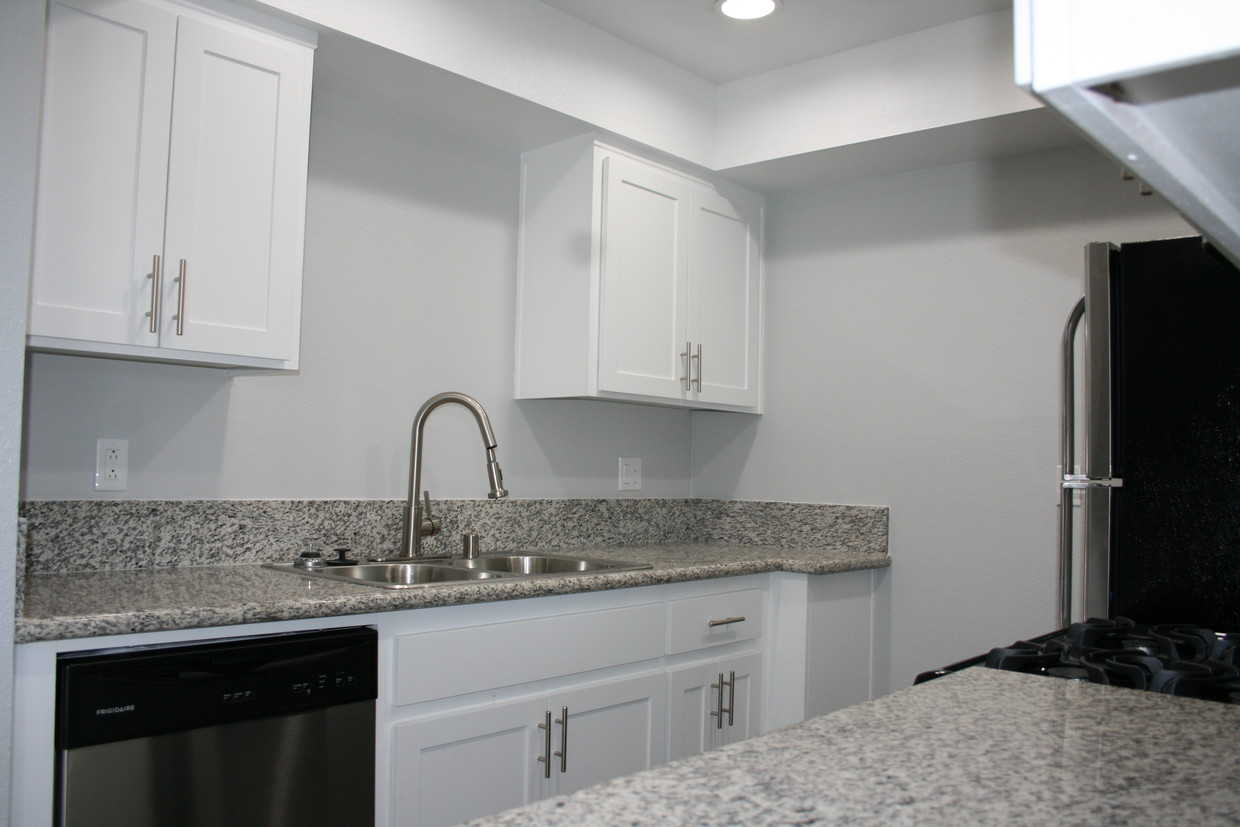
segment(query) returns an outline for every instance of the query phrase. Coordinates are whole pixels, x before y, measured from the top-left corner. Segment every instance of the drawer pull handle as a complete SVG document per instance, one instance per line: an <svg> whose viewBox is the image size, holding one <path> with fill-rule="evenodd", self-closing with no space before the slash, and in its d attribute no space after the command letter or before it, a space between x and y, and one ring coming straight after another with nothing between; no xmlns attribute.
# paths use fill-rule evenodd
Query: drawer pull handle
<svg viewBox="0 0 1240 827"><path fill-rule="evenodd" d="M736 617L730 617L722 619L712 620L708 622L709 627L714 627L727 625L742 622L746 620L746 616L738 616Z"/></svg>
<svg viewBox="0 0 1240 827"><path fill-rule="evenodd" d="M549 710L545 712L545 722L538 724L538 728L544 730L544 754L538 757L538 761L544 764L544 778L549 779L551 775L552 735L551 729L552 719L552 714Z"/></svg>
<svg viewBox="0 0 1240 827"><path fill-rule="evenodd" d="M722 685L720 688L720 701L721 705L720 710L720 725L722 725L722 714L726 713L728 717L728 727L734 726L734 716L736 681L735 670L730 670L727 682L722 681L722 673L719 675L721 682L729 688L729 694L728 705L725 709L722 705Z"/></svg>

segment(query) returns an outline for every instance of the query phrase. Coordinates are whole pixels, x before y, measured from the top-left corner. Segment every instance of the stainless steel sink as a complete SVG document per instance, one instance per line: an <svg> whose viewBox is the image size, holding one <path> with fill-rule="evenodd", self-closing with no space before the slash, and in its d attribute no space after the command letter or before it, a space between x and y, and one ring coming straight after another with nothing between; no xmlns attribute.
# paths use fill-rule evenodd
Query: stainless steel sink
<svg viewBox="0 0 1240 827"><path fill-rule="evenodd" d="M392 588L399 588L457 582L469 582L493 578L498 575L484 571L474 571L449 566L426 563L413 562L409 563L391 563L361 564L350 566L334 566L315 573L320 576Z"/></svg>
<svg viewBox="0 0 1240 827"><path fill-rule="evenodd" d="M453 566L472 571L499 572L521 575L568 574L649 568L648 565L533 553L486 554L472 559L452 559Z"/></svg>
<svg viewBox="0 0 1240 827"><path fill-rule="evenodd" d="M475 558L444 558L410 561L363 563L349 566L326 566L319 568L307 568L286 564L264 564L271 569L304 576L396 589L473 583L486 580L503 580L565 576L585 574L637 570L651 568L650 564L594 559L564 555L518 552L483 554Z"/></svg>

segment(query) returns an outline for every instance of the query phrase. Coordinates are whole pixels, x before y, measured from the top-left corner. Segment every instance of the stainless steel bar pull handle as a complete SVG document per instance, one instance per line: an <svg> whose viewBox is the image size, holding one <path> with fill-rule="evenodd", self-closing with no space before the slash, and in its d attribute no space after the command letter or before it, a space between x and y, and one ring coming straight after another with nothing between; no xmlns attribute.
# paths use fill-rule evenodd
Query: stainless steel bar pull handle
<svg viewBox="0 0 1240 827"><path fill-rule="evenodd" d="M730 670L728 680L724 684L728 687L729 693L728 706L724 709L721 705L721 713L727 714L728 718L728 726L732 727L734 723L735 694L736 682L735 670ZM722 714L719 719L722 723ZM721 704L722 702L722 689L721 691ZM722 678L722 672L719 677Z"/></svg>
<svg viewBox="0 0 1240 827"><path fill-rule="evenodd" d="M691 355L692 347L691 342L686 341L685 346L685 350L679 355L683 361L683 374L680 379L683 390L687 391L691 389L692 385L691 376Z"/></svg>
<svg viewBox="0 0 1240 827"><path fill-rule="evenodd" d="M724 712L723 695L725 683L723 679L723 673L719 672L717 678L717 682L711 684L711 689L717 690L716 707L710 713L711 716L716 718L716 729L722 729Z"/></svg>
<svg viewBox="0 0 1240 827"><path fill-rule="evenodd" d="M179 268L179 274L174 280L178 285L177 313L174 317L176 320L176 335L183 336L184 326L187 271L187 261L181 258Z"/></svg>
<svg viewBox="0 0 1240 827"><path fill-rule="evenodd" d="M538 728L544 730L544 753L536 759L545 765L543 773L545 779L549 779L551 775L552 735L552 714L549 710L545 712L545 719L543 723L539 723Z"/></svg>
<svg viewBox="0 0 1240 827"><path fill-rule="evenodd" d="M729 617L721 619L713 619L707 622L709 627L715 627L733 624L735 623L744 622L747 618L744 616L738 616L734 617Z"/></svg>
<svg viewBox="0 0 1240 827"><path fill-rule="evenodd" d="M561 724L561 737L560 750L554 753L555 756L560 758L560 772L565 773L567 769L568 721L569 717L567 706L562 706L561 717L554 722Z"/></svg>
<svg viewBox="0 0 1240 827"><path fill-rule="evenodd" d="M696 349L696 352L692 358L697 363L697 374L696 379L692 380L691 385L695 385L698 392L702 391L703 361L702 346L699 342Z"/></svg>
<svg viewBox="0 0 1240 827"><path fill-rule="evenodd" d="M1115 488L1123 487L1123 480L1119 478L1103 478L1077 474L1064 474L1062 486L1065 489Z"/></svg>
<svg viewBox="0 0 1240 827"><path fill-rule="evenodd" d="M150 318L149 332L158 334L159 324L160 300L162 289L162 260L160 254L155 254L153 258L152 271L149 277L152 281L151 287L150 308L146 315Z"/></svg>
<svg viewBox="0 0 1240 827"><path fill-rule="evenodd" d="M1069 316L1062 335L1061 346L1061 474L1065 479L1071 474L1075 461L1075 351L1074 342L1079 325L1085 313L1086 303L1083 297L1074 307ZM1057 626L1066 628L1071 622L1073 535L1073 493L1061 482L1059 513L1060 520L1059 538Z"/></svg>

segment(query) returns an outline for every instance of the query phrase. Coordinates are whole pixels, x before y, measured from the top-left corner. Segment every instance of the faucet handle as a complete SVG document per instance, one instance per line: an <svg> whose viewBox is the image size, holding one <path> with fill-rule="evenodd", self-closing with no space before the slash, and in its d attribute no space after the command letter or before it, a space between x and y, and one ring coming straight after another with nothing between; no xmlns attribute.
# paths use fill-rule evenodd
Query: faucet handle
<svg viewBox="0 0 1240 827"><path fill-rule="evenodd" d="M418 528L422 536L433 536L440 530L441 526L432 514L429 490L423 490L423 505L420 524Z"/></svg>

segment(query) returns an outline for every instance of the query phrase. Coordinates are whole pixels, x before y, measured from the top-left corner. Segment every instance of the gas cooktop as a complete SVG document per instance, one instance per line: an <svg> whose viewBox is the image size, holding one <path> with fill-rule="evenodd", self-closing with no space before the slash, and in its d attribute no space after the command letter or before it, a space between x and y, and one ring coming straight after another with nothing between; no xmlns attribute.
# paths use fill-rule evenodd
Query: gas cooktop
<svg viewBox="0 0 1240 827"><path fill-rule="evenodd" d="M1240 634L1220 633L1190 625L1142 625L1122 617L1107 619L1093 618L1074 624L1064 631L994 649L984 658L986 667L1066 678L1110 685L1240 704Z"/></svg>
<svg viewBox="0 0 1240 827"><path fill-rule="evenodd" d="M1240 634L1219 632L1186 624L1145 625L1123 617L1106 619L1094 618L1073 624L1067 629L991 650L988 654L917 676L917 684L976 664L1001 669L1236 704L1240 704Z"/></svg>

